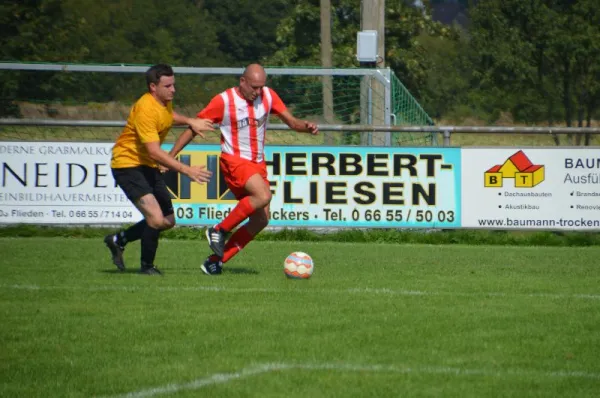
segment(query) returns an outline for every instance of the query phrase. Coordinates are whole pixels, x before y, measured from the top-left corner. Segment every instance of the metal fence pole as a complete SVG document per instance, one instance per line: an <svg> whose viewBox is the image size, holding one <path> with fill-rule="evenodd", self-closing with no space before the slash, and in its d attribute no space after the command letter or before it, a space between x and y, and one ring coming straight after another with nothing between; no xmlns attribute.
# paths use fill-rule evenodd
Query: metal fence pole
<svg viewBox="0 0 600 398"><path fill-rule="evenodd" d="M451 134L450 130L444 130L443 133L443 146L445 147L449 147L451 143L450 137L451 139Z"/></svg>
<svg viewBox="0 0 600 398"><path fill-rule="evenodd" d="M387 68L378 70L381 72L385 79L384 91L385 95L384 100L384 125L390 125L395 124L395 115L392 114L392 89L391 74L391 70L388 66ZM385 146L392 146L392 134L390 131L385 137ZM392 124L392 117L394 120Z"/></svg>
<svg viewBox="0 0 600 398"><path fill-rule="evenodd" d="M368 94L368 105L367 124L372 125L373 123L373 91L372 86L373 82L372 79L369 79ZM372 146L373 144L373 133L369 131L368 136L367 146Z"/></svg>
<svg viewBox="0 0 600 398"><path fill-rule="evenodd" d="M406 132L432 134L430 133L442 134L444 138L444 145L450 145L451 133L480 134L484 133L499 134L526 134L530 135L579 134L600 135L600 127L538 127L478 126L433 126L429 125L413 126L358 124L345 125L341 124L319 124L319 130L324 131L349 132L359 132L365 134L372 132ZM126 124L126 120L78 120L56 119L38 119L0 118L0 126L53 126L76 127L122 127ZM288 125L272 123L268 125L268 130L290 130ZM185 128L185 126L174 126L174 128Z"/></svg>

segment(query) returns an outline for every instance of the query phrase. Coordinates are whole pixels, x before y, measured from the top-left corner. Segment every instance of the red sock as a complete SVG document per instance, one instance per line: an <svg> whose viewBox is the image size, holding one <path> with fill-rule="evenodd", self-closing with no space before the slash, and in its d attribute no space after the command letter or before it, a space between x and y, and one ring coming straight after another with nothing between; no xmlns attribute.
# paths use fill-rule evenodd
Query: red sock
<svg viewBox="0 0 600 398"><path fill-rule="evenodd" d="M231 231L247 218L255 211L254 207L250 204L250 197L246 196L247 197L242 198L235 207L225 219L215 227L219 230L220 229L228 232Z"/></svg>
<svg viewBox="0 0 600 398"><path fill-rule="evenodd" d="M229 239L226 244L224 250L224 255L221 262L225 263L233 257L245 247L249 242L253 240L254 236L250 234L245 226L243 226L236 231Z"/></svg>

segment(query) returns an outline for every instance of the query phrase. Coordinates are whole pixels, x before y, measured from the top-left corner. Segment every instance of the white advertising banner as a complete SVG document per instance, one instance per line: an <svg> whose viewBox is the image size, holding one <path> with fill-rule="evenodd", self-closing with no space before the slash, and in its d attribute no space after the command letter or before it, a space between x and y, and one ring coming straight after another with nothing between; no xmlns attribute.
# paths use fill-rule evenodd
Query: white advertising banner
<svg viewBox="0 0 600 398"><path fill-rule="evenodd" d="M463 148L461 154L462 168L462 227L471 228L502 229L579 230L600 230L600 148L530 148L526 149L510 148Z"/></svg>
<svg viewBox="0 0 600 398"><path fill-rule="evenodd" d="M116 185L110 169L111 151L113 144L94 143L16 142L0 142L0 223L65 224L115 224L137 222L143 217Z"/></svg>

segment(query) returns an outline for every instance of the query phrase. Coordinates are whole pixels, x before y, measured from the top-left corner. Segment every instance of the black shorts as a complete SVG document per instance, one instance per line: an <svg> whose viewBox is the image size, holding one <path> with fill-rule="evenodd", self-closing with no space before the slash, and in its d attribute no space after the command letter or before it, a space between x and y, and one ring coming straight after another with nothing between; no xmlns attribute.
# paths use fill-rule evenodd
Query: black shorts
<svg viewBox="0 0 600 398"><path fill-rule="evenodd" d="M127 168L112 168L112 173L115 180L118 185L123 191L129 200L135 203L143 196L149 194L153 194L160 206L164 216L172 215L174 211L170 193L167 188L163 176L157 168L146 166L139 166Z"/></svg>

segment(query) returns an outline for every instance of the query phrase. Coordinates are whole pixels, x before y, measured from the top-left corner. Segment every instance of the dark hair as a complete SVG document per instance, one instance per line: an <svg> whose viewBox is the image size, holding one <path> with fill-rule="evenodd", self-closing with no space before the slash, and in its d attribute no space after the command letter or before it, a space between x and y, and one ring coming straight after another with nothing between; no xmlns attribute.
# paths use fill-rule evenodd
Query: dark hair
<svg viewBox="0 0 600 398"><path fill-rule="evenodd" d="M174 76L174 72L171 66L166 64L157 64L149 68L146 72L146 82L149 89L151 83L158 84L162 76Z"/></svg>

